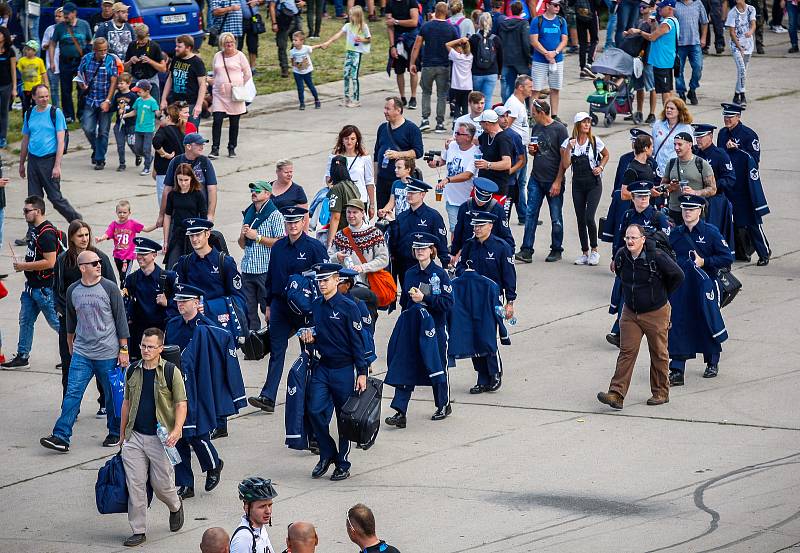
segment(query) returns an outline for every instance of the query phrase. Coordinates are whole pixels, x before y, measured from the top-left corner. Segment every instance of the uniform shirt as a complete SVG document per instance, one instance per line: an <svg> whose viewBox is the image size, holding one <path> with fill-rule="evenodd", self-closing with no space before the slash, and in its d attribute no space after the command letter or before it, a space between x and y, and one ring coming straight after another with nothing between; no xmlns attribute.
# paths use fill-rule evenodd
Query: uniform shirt
<svg viewBox="0 0 800 553"><path fill-rule="evenodd" d="M230 553L253 553L253 541L255 537L255 553L276 553L269 539L266 525L259 528L252 528L247 518L243 516L240 522L240 526L250 527L251 532L244 528L235 533L230 544Z"/></svg>
<svg viewBox="0 0 800 553"><path fill-rule="evenodd" d="M729 267L734 259L729 246L715 226L700 220L690 232L684 224L675 228L670 235L670 244L675 252L679 264L683 264L689 257L689 251L693 250L705 260L702 269L712 277L716 278L717 273L720 269Z"/></svg>
<svg viewBox="0 0 800 553"><path fill-rule="evenodd" d="M176 264L173 270L177 272L179 282L198 287L204 291L204 300L211 300L226 296L239 298L241 305L246 305L245 297L242 288L241 277L235 261L232 257L226 254L223 259L223 266L219 267L220 253L217 249L213 248L205 257L201 257L195 252L182 257Z"/></svg>
<svg viewBox="0 0 800 553"><path fill-rule="evenodd" d="M667 216L662 212L651 205L646 208L641 212L637 212L635 208L627 210L623 217L622 222L616 233L612 253L617 251L624 246L624 235L626 228L632 224L638 224L650 231L660 231L669 236L671 229Z"/></svg>
<svg viewBox="0 0 800 553"><path fill-rule="evenodd" d="M312 307L312 312L316 334L314 343L320 356L320 363L330 368L349 368L355 365L358 375L366 375L368 370L367 350L362 333L363 325L360 311L354 302L337 292L328 300L316 301Z"/></svg>
<svg viewBox="0 0 800 553"><path fill-rule="evenodd" d="M727 142L731 140L738 145L738 147L751 155L755 160L757 164L760 164L760 145L758 135L751 129L740 122L736 126L731 129L724 127L719 130L718 134L717 145L721 148L726 149Z"/></svg>
<svg viewBox="0 0 800 553"><path fill-rule="evenodd" d="M418 263L409 268L404 275L400 304L404 310L414 303L409 294L411 288L421 289L421 285L430 285L430 279L435 275L440 279L440 290L438 294L432 290L424 295L424 302L429 312L433 317L437 328L444 328L447 324L447 316L453 305L452 286L447 272L436 264L432 262L423 270Z"/></svg>
<svg viewBox="0 0 800 553"><path fill-rule="evenodd" d="M416 209L410 208L397 217L397 249L395 253L405 260L407 266L416 263L411 247L413 239L413 234L420 232L429 233L439 239L436 245L438 252L438 256L444 266L448 266L450 258L447 246L447 228L441 215L438 211L423 203Z"/></svg>
<svg viewBox="0 0 800 553"><path fill-rule="evenodd" d="M301 273L309 269L315 264L325 262L329 257L323 244L303 233L293 244L288 236L281 238L273 245L271 253L271 261L268 266L266 282L266 301L268 305L273 298L284 298L287 284L291 275Z"/></svg>
<svg viewBox="0 0 800 553"><path fill-rule="evenodd" d="M194 318L187 321L180 315L172 318L167 322L165 334L165 344L170 345L177 345L182 351L187 347L193 336L195 327L202 325L216 326L213 321L204 315L198 312Z"/></svg>
<svg viewBox="0 0 800 553"><path fill-rule="evenodd" d="M160 284L161 276L165 271L157 264L148 276L140 269L136 270L125 278L123 289L127 290L129 295L133 289L128 316L136 324L153 323L160 327L166 322L167 307L156 304L156 296L161 293Z"/></svg>
<svg viewBox="0 0 800 553"><path fill-rule="evenodd" d="M735 185L736 177L731 159L724 149L713 145L705 149L695 148L695 155L696 155L706 160L712 168L718 190L717 193L724 192L732 189Z"/></svg>
<svg viewBox="0 0 800 553"><path fill-rule="evenodd" d="M469 267L498 284L507 301L512 301L516 299L516 274L513 262L513 249L504 241L491 234L485 241L481 242L475 238L468 240L463 247L458 266L457 273L460 274L468 268L466 261L471 261Z"/></svg>
<svg viewBox="0 0 800 553"><path fill-rule="evenodd" d="M466 241L474 236L471 224L472 217L468 216L469 212L489 210L498 217L498 222L494 223L492 230L492 234L506 241L513 250L515 246L515 241L507 221L503 207L499 202L495 201L486 202L483 206L479 206L474 199L471 199L460 206L457 217L457 222L453 234L450 253L454 255L460 251Z"/></svg>

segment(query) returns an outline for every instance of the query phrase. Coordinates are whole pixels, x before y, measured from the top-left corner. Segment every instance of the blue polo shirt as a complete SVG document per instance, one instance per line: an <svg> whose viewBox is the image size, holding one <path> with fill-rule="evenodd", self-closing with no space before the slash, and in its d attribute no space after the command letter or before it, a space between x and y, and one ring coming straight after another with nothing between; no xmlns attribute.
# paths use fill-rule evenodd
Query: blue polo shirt
<svg viewBox="0 0 800 553"><path fill-rule="evenodd" d="M648 61L654 68L665 69L672 68L674 64L676 52L676 37L679 32L679 22L673 17L663 19L662 23L666 23L670 28L669 32L661 36L651 44L648 57Z"/></svg>
<svg viewBox="0 0 800 553"><path fill-rule="evenodd" d="M51 106L48 104L45 110L40 112L35 106L30 113L29 117L24 117L22 134L29 137L28 150L29 154L39 157L54 155L57 149L57 131L65 131L67 127L64 115L61 109L56 109L56 125L54 129L51 117L50 110Z"/></svg>
<svg viewBox="0 0 800 553"><path fill-rule="evenodd" d="M567 37L568 31L566 21L563 17L557 15L553 20L541 15L533 19L530 25L530 35L538 35L539 43L548 51L553 51L560 43L562 39L562 35ZM538 50L535 50L531 61L542 63L550 63ZM555 57L556 63L563 61L563 51Z"/></svg>

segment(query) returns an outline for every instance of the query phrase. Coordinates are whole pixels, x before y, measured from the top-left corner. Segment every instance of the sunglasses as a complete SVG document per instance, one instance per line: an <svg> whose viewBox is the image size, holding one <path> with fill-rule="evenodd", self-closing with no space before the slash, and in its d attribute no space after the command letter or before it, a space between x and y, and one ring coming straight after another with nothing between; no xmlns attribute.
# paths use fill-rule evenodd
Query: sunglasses
<svg viewBox="0 0 800 553"><path fill-rule="evenodd" d="M101 261L99 259L93 261L81 263L78 265L84 266L89 265L95 268L99 267L101 265Z"/></svg>
<svg viewBox="0 0 800 553"><path fill-rule="evenodd" d="M39 210L38 208L23 208L23 213L25 214L36 211L40 211Z"/></svg>
<svg viewBox="0 0 800 553"><path fill-rule="evenodd" d="M456 136L470 136L470 134L468 133L458 132L457 131Z"/></svg>

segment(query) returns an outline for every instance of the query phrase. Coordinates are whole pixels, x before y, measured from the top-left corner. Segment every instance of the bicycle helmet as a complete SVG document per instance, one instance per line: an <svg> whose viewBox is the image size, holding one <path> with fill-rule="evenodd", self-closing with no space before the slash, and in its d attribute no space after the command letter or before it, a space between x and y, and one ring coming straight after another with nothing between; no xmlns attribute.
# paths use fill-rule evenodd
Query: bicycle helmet
<svg viewBox="0 0 800 553"><path fill-rule="evenodd" d="M260 477L248 477L241 482L238 486L239 495L239 499L248 502L273 499L278 495L270 479L264 479Z"/></svg>

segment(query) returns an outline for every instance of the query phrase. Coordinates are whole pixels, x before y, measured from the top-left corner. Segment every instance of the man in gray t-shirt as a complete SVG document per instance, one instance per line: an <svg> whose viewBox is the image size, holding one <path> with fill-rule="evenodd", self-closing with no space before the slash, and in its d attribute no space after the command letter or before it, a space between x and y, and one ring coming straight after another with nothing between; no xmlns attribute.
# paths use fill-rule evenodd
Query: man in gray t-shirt
<svg viewBox="0 0 800 553"><path fill-rule="evenodd" d="M709 198L715 195L717 190L713 169L706 159L695 156L692 150L692 136L685 132L679 132L674 139L674 147L678 157L671 159L665 169L665 173L662 179L662 184L668 185L669 194L667 203L670 218L674 221L676 226L683 224L683 221L679 197L683 194L691 194Z"/></svg>
<svg viewBox="0 0 800 553"><path fill-rule="evenodd" d="M115 284L101 276L101 260L96 252L88 250L78 255L78 264L82 278L68 288L66 317L68 346L72 355L67 388L62 404L61 414L55 425L52 435L40 439L40 443L43 447L64 453L68 451L73 426L78 414L82 398L93 374L103 387L106 403L108 434L102 444L106 448L116 446L120 439L120 421L114 408L114 395L111 390L109 376L116 366L128 367L128 341L129 333L126 314L121 293Z"/></svg>
<svg viewBox="0 0 800 553"><path fill-rule="evenodd" d="M532 110L535 123L531 130L531 142L528 146L528 153L532 156L533 164L528 184L527 212L522 246L515 255L516 259L531 264L533 257L535 237L540 209L545 198L547 199L551 220L551 239L550 252L544 261L551 262L560 260L563 252L563 182L564 172L561 166L561 144L569 137L565 126L551 117L549 103L542 100L532 100Z"/></svg>

